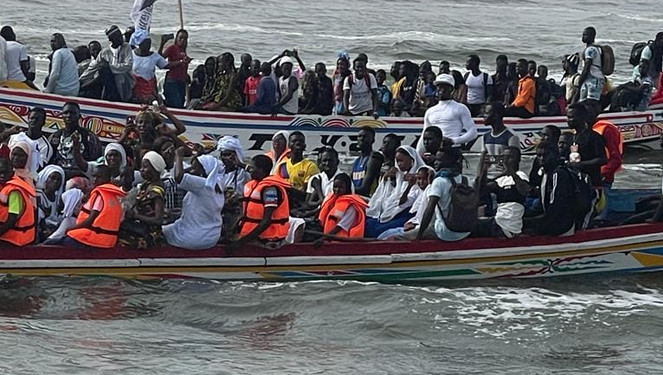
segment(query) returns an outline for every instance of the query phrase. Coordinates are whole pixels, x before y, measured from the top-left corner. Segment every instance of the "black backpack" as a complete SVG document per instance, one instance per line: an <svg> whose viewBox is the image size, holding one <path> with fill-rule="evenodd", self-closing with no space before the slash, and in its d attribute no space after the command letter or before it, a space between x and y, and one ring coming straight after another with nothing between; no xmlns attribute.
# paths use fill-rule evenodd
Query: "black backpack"
<svg viewBox="0 0 663 375"><path fill-rule="evenodd" d="M462 183L458 184L453 177L446 177L451 181L452 185L451 192L451 201L447 218L438 204L437 206L444 221L447 228L452 231L460 233L467 232L471 232L476 226L478 221L478 217L477 213L480 201L478 193L473 187L469 186L467 178L463 177Z"/></svg>
<svg viewBox="0 0 663 375"><path fill-rule="evenodd" d="M633 66L637 66L639 65L644 48L653 44L653 40L651 40L647 42L639 42L634 44L632 48L629 60L629 63Z"/></svg>
<svg viewBox="0 0 663 375"><path fill-rule="evenodd" d="M573 193L571 205L572 209L572 213L575 220L576 229L586 229L589 225L590 218L589 215L593 208L593 199L595 195L595 192L591 185L590 179L588 175L574 168L564 166L559 169L563 169L569 176L573 184Z"/></svg>

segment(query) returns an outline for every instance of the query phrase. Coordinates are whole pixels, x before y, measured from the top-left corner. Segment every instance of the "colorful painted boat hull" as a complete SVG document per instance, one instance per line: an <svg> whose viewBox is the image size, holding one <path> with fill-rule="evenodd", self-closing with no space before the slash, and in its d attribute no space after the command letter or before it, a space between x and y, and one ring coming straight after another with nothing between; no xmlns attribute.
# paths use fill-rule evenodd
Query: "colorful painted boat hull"
<svg viewBox="0 0 663 375"><path fill-rule="evenodd" d="M325 146L331 146L344 153L357 151L356 138L359 127L368 126L375 128L377 136L376 145L380 145L385 134L394 133L402 137L404 144L415 144L420 135L423 123L423 118L402 118L384 117L377 120L371 117L313 116L282 116L179 110L171 111L187 125L186 139L192 142L212 143L222 135L237 135L251 155L269 150L272 135L279 130L302 130L307 136L308 151ZM69 100L75 100L81 105L84 125L106 141L111 141L120 137L127 117L134 116L139 109L138 105L108 102L81 98L71 98L31 91L0 88L0 121L12 125L26 126L28 110L36 105L46 109L48 117L46 131L52 131L64 125L60 113L64 103ZM615 123L620 129L626 143L656 140L663 131L663 104L645 112L630 112L606 114L601 116ZM563 129L568 128L565 116L525 119L507 118L504 122L519 135L523 152L532 152L540 138L540 130L547 125L555 125ZM491 128L483 125L483 119L475 119L480 133L484 133ZM472 146L475 152L481 150L481 139Z"/></svg>
<svg viewBox="0 0 663 375"><path fill-rule="evenodd" d="M306 244L290 245L277 250L247 247L228 255L223 247L202 251L189 251L172 248L145 250L116 249L106 250L72 249L47 246L21 249L3 249L0 255L0 274L19 276L108 276L126 278L197 278L221 280L254 280L277 281L320 280L331 279L390 282L413 281L470 280L513 278L534 278L621 272L626 273L659 271L663 269L663 224L642 224L585 231L569 237L523 237L512 240L488 239L470 239L454 243L446 243L438 241L405 242L331 243L319 248Z"/></svg>

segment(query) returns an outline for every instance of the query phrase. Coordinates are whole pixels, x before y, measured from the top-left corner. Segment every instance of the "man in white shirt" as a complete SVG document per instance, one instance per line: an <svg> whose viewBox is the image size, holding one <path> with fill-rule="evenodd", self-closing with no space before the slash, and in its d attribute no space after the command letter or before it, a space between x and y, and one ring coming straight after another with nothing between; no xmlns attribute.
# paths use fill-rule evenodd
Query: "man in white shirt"
<svg viewBox="0 0 663 375"><path fill-rule="evenodd" d="M371 115L377 111L378 98L377 91L377 82L375 76L367 72L364 60L354 60L354 67L355 73L345 78L343 85L344 99L344 103L350 115L362 115L364 114Z"/></svg>
<svg viewBox="0 0 663 375"><path fill-rule="evenodd" d="M80 86L78 76L78 66L72 51L67 47L63 34L56 33L51 36L50 44L53 51L51 66L51 70L48 78L48 82L43 92L67 96L78 96Z"/></svg>
<svg viewBox="0 0 663 375"><path fill-rule="evenodd" d="M28 130L25 132L27 136L38 144L38 150L41 155L41 160L39 164L39 170L43 169L50 161L53 155L53 148L49 141L43 134L42 129L45 125L46 121L46 113L43 107L33 107L28 114Z"/></svg>
<svg viewBox="0 0 663 375"><path fill-rule="evenodd" d="M7 76L6 53L6 43L5 39L1 36L0 37L0 82L6 81L7 80Z"/></svg>
<svg viewBox="0 0 663 375"><path fill-rule="evenodd" d="M483 72L479 69L480 63L479 55L473 54L468 56L466 63L466 68L469 72L465 74L464 80L468 88L467 95L467 101L472 117L478 117L481 113L482 105L490 102L493 90L493 82L492 78L488 73Z"/></svg>
<svg viewBox="0 0 663 375"><path fill-rule="evenodd" d="M580 87L580 101L591 100L595 103L600 102L603 89L605 82L605 77L602 71L601 51L599 47L594 44L596 35L596 30L592 27L588 27L583 31L582 40L587 45L583 53L583 70L579 79Z"/></svg>
<svg viewBox="0 0 663 375"><path fill-rule="evenodd" d="M423 133L427 127L434 126L441 128L445 143L451 143L455 146L459 147L463 144L469 143L477 138L477 133L476 126L469 110L466 106L452 100L452 95L454 88L455 81L452 75L446 74L439 74L434 82L436 89L436 96L439 101L438 104L428 109L424 116L424 126L422 130L422 134L417 144L417 152L423 154L425 150L423 143Z"/></svg>
<svg viewBox="0 0 663 375"><path fill-rule="evenodd" d="M29 69L29 62L27 53L27 49L23 44L16 42L16 36L13 30L10 26L4 26L0 31L0 36L5 39L6 43L5 61L7 66L7 80L25 82Z"/></svg>

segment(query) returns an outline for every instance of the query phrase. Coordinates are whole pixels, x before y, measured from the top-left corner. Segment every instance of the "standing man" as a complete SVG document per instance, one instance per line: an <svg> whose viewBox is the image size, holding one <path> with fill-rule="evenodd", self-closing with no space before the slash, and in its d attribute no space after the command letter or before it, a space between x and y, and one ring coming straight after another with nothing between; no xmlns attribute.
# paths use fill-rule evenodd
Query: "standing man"
<svg viewBox="0 0 663 375"><path fill-rule="evenodd" d="M602 71L601 51L599 47L595 45L596 30L592 27L587 27L583 32L581 41L587 45L583 53L583 70L579 78L580 88L580 96L579 101L589 101L588 104L599 107L602 93L605 82L605 77Z"/></svg>
<svg viewBox="0 0 663 375"><path fill-rule="evenodd" d="M167 48L163 53L163 57L167 59L171 68L166 74L164 85L164 89L165 103L167 107L178 108L184 108L184 104L186 99L187 89L189 78L187 72L191 59L186 52L188 44L188 32L181 28L176 35L174 43ZM181 61L180 65L172 63Z"/></svg>
<svg viewBox="0 0 663 375"><path fill-rule="evenodd" d="M0 35L6 42L5 60L7 67L7 76L6 80L22 82L26 82L30 67L26 46L16 41L16 36L13 30L10 26L4 26L0 31Z"/></svg>
<svg viewBox="0 0 663 375"><path fill-rule="evenodd" d="M512 117L529 118L534 117L536 100L536 82L534 78L530 73L530 65L528 61L524 59L519 59L516 65L517 74L520 78L518 82L518 88L517 95L513 102L506 108L505 115L507 117ZM534 66L534 72L537 70Z"/></svg>
<svg viewBox="0 0 663 375"><path fill-rule="evenodd" d="M106 82L102 99L110 101L116 101L129 102L133 93L134 79L132 75L133 65L133 52L130 45L126 42L122 33L118 26L113 25L105 31L111 46L102 50L99 55L99 59L107 63L112 74L112 78Z"/></svg>
<svg viewBox="0 0 663 375"><path fill-rule="evenodd" d="M281 113L289 115L294 115L298 113L299 107L299 82L292 74L293 64L291 59L287 56L280 59L280 67L282 75L278 80L278 91L280 95L278 104Z"/></svg>
<svg viewBox="0 0 663 375"><path fill-rule="evenodd" d="M345 78L343 85L343 90L344 94L343 99L345 108L349 111L345 115L372 115L377 112L377 82L375 77L366 70L366 63L362 60L354 59L354 66L355 74Z"/></svg>
<svg viewBox="0 0 663 375"><path fill-rule="evenodd" d="M498 101L504 103L505 97L509 83L509 80L507 76L508 59L506 55L498 55L496 59L496 73L492 77L493 84L493 88L492 101Z"/></svg>
<svg viewBox="0 0 663 375"><path fill-rule="evenodd" d="M78 67L73 52L67 47L63 34L56 33L51 36L50 44L53 51L50 74L44 92L67 96L78 96L80 86L78 76Z"/></svg>
<svg viewBox="0 0 663 375"><path fill-rule="evenodd" d="M479 67L480 65L480 59L478 55L473 54L468 56L466 63L466 68L469 72L465 74L464 80L468 88L467 97L468 106L473 117L479 116L483 105L492 100L493 84L493 79L489 74L481 71Z"/></svg>
<svg viewBox="0 0 663 375"><path fill-rule="evenodd" d="M441 129L446 143L451 143L457 147L475 140L477 136L476 126L468 108L464 105L452 100L455 82L453 76L446 74L440 74L435 78L436 93L438 104L428 109L424 116L424 125L421 136L417 144L417 153L422 154L426 151L423 142L423 134L428 126L435 126Z"/></svg>

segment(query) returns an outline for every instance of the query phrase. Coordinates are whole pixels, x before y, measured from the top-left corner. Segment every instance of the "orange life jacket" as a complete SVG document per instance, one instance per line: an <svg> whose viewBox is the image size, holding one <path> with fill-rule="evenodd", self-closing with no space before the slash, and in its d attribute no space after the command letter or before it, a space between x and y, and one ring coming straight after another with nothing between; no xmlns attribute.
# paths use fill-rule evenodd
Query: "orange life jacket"
<svg viewBox="0 0 663 375"><path fill-rule="evenodd" d="M354 226L347 231L343 229L336 236L352 238L363 238L365 226L366 216L365 212L368 205L359 195L352 194L339 196L333 193L323 202L319 216L319 220L323 225L325 235L330 233L337 225L349 207L353 207L357 213L357 221Z"/></svg>
<svg viewBox="0 0 663 375"><path fill-rule="evenodd" d="M599 120L592 126L592 130L593 130L599 134L605 139L605 131L609 128L614 130L612 131L619 135L619 139L618 150L620 155L623 155L623 136L619 128L612 123L608 121L603 120ZM606 177L611 183L614 179L614 174L622 169L621 165L617 171L609 172L608 168L610 163L609 162L601 167L601 172L604 176L610 173L611 175ZM606 139L606 146L605 150L606 152L606 156L609 161L611 154L608 148L608 143Z"/></svg>
<svg viewBox="0 0 663 375"><path fill-rule="evenodd" d="M120 199L127 194L120 188L111 184L104 184L95 188L91 193L88 202L92 203L100 196L103 202L103 207L98 216L89 228L80 228L69 231L67 235L79 242L89 246L100 248L112 248L116 245L123 212ZM79 214L76 224L79 224L87 219L91 215L91 210L84 207Z"/></svg>
<svg viewBox="0 0 663 375"><path fill-rule="evenodd" d="M18 191L22 196L25 206L23 213L19 217L14 227L10 229L0 237L0 239L15 245L20 246L28 245L34 242L36 234L35 205L36 199L36 193L34 187L17 176L15 176L5 184L0 191L0 222L6 222L9 217L9 194L13 191Z"/></svg>
<svg viewBox="0 0 663 375"><path fill-rule="evenodd" d="M262 194L263 190L268 187L274 187L278 189L282 199L272 215L272 220L270 226L259 235L260 239L272 241L277 241L284 240L287 236L290 227L289 220L289 202L286 188L290 187L289 183L281 178L276 176L269 176L260 181L252 180L245 185L244 194L244 215L240 232L240 236L244 237L254 230L263 219L265 209Z"/></svg>
<svg viewBox="0 0 663 375"><path fill-rule="evenodd" d="M280 155L278 159L275 158L275 155L273 150L271 150L265 153L265 155L271 158L273 163L271 174L276 174L277 167L281 164L286 161L290 158L291 151L289 148L285 148L287 149Z"/></svg>

